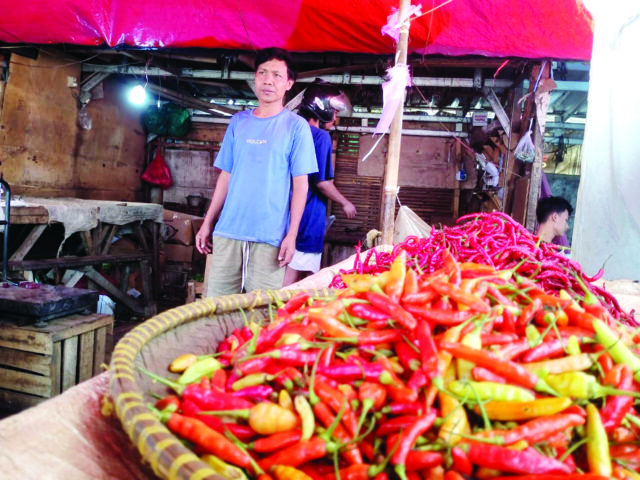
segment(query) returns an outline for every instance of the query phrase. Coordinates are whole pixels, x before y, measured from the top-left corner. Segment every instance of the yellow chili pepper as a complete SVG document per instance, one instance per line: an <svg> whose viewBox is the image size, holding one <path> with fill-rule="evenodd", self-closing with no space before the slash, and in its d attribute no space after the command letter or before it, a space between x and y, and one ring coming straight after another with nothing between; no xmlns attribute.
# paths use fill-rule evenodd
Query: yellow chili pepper
<svg viewBox="0 0 640 480"><path fill-rule="evenodd" d="M516 386L491 382L455 381L448 384L448 389L456 395L470 399L475 400L477 395L481 401L495 400L508 401L532 401L536 398L532 392L524 388Z"/></svg>
<svg viewBox="0 0 640 480"><path fill-rule="evenodd" d="M594 363L591 357L587 354L581 354L577 355L572 355L560 358L522 364L523 367L530 371L539 375L542 373L549 374L559 374L578 371L586 370L592 367Z"/></svg>
<svg viewBox="0 0 640 480"><path fill-rule="evenodd" d="M462 438L459 434L470 435L470 428L465 409L458 400L444 392L439 392L438 395L440 406L440 416L445 419L441 426L437 437L448 445L453 446L460 442ZM450 367L444 376L445 384L450 383L455 377L452 366Z"/></svg>
<svg viewBox="0 0 640 480"><path fill-rule="evenodd" d="M176 373L181 373L189 367L197 362L198 358L195 354L184 354L179 356L172 361L169 366L169 371Z"/></svg>
<svg viewBox="0 0 640 480"><path fill-rule="evenodd" d="M278 397L278 402L279 406L285 409L293 412L294 410L294 404L288 391L284 389L279 392Z"/></svg>
<svg viewBox="0 0 640 480"><path fill-rule="evenodd" d="M488 416L491 420L510 421L523 420L536 418L542 416L553 415L562 411L571 406L572 402L571 398L567 397L552 397L548 398L541 398L536 400L524 402L494 401L490 401L484 404L484 408ZM479 414L482 413L477 405L474 411Z"/></svg>
<svg viewBox="0 0 640 480"><path fill-rule="evenodd" d="M597 407L590 403L586 406L587 416L587 435L589 439L587 442L587 460L589 467L591 473L611 478L612 472L612 465L609 450L609 444L606 431L604 427Z"/></svg>
<svg viewBox="0 0 640 480"><path fill-rule="evenodd" d="M227 463L213 455L204 455L199 457L216 473L230 480L248 480L248 478L242 469Z"/></svg>
<svg viewBox="0 0 640 480"><path fill-rule="evenodd" d="M302 433L301 440L304 441L309 440L313 435L315 427L315 416L309 403L305 397L301 395L295 396L294 404L295 408L301 420L302 428Z"/></svg>

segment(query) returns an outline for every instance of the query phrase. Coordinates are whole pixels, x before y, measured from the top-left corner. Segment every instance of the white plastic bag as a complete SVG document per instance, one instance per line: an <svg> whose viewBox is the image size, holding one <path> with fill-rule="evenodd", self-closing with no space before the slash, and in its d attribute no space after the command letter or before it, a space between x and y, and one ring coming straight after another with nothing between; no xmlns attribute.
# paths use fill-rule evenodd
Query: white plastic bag
<svg viewBox="0 0 640 480"><path fill-rule="evenodd" d="M525 134L519 141L514 152L514 156L515 158L524 162L533 162L535 155L535 147L532 140L531 135L531 128Z"/></svg>

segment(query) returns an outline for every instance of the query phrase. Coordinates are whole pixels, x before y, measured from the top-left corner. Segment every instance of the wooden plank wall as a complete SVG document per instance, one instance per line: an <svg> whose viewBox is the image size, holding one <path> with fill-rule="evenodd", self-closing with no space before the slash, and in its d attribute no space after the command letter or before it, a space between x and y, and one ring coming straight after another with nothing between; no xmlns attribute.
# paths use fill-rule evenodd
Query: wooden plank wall
<svg viewBox="0 0 640 480"><path fill-rule="evenodd" d="M143 170L145 137L140 120L140 111L129 105L123 93L125 86L118 81L107 79L103 84L104 98L92 100L87 107L93 122L92 130L85 130L79 127L77 121L78 106L72 89L67 86L68 77L73 77L80 81L80 66L42 53L37 60L12 55L2 103L0 107L0 157L4 176L12 187L12 193L36 196L70 197L132 201L144 199L140 178Z"/></svg>

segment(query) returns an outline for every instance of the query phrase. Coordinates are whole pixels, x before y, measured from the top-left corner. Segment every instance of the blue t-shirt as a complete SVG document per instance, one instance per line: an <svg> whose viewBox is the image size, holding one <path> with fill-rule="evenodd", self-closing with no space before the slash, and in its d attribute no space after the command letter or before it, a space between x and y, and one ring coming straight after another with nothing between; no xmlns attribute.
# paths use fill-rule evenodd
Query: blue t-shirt
<svg viewBox="0 0 640 480"><path fill-rule="evenodd" d="M234 239L264 243L279 246L288 229L290 208L291 177L310 174L317 171L312 138L308 124L302 118L285 108L279 114L266 118L256 117L252 111L242 111L232 117L214 165L230 174L227 196L214 232L217 235Z"/></svg>
<svg viewBox="0 0 640 480"><path fill-rule="evenodd" d="M306 206L302 217L296 242L296 250L306 253L320 253L323 249L327 203L328 198L317 189L317 183L333 179L331 163L332 142L329 133L316 127L310 126L315 148L318 172L309 177L309 191Z"/></svg>

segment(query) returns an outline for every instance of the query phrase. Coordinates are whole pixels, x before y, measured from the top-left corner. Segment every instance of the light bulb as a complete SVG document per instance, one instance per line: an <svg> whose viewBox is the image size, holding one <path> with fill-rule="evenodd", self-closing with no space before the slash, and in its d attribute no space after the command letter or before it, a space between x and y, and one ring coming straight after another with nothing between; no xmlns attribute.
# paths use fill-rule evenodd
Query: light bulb
<svg viewBox="0 0 640 480"><path fill-rule="evenodd" d="M130 90L129 97L130 102L136 105L143 105L146 101L146 91L144 87L140 85L136 85Z"/></svg>

